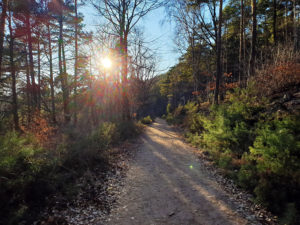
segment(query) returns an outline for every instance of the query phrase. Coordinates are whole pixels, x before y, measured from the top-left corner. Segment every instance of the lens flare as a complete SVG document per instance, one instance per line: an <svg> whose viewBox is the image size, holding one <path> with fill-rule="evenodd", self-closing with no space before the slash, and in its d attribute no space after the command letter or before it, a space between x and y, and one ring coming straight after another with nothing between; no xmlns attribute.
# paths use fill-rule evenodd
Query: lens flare
<svg viewBox="0 0 300 225"><path fill-rule="evenodd" d="M108 69L111 68L112 64L112 60L111 62L110 58L107 57L102 59L102 63L103 67Z"/></svg>

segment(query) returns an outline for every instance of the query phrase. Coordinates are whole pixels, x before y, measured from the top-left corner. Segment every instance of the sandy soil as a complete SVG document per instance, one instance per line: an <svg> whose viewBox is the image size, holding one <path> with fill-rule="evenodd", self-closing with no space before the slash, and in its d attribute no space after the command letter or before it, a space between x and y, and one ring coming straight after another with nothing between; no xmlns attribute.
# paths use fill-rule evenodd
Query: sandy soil
<svg viewBox="0 0 300 225"><path fill-rule="evenodd" d="M254 223L248 221L236 212L238 206L230 200L230 196L221 189L217 182L207 175L200 162L193 153L193 148L188 145L161 119L157 119L155 123L150 127L148 127L145 133L142 137L142 143L138 152L132 163L125 179L125 184L115 207L113 208L109 218L107 224L112 225L158 225L162 224L167 225L196 225L204 224L217 225L236 224L241 225Z"/></svg>

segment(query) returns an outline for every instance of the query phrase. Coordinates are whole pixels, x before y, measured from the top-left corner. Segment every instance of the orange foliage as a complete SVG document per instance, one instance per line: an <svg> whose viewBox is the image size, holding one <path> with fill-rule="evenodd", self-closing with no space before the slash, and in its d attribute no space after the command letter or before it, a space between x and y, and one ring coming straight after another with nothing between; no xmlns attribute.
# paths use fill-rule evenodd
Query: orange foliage
<svg viewBox="0 0 300 225"><path fill-rule="evenodd" d="M54 127L50 125L48 121L42 116L37 112L33 114L29 125L25 127L26 126L21 126L21 129L26 133L32 133L37 139L40 143L44 143L48 142L51 136L53 135L54 131Z"/></svg>
<svg viewBox="0 0 300 225"><path fill-rule="evenodd" d="M199 91L195 91L191 93L196 96L202 95L201 94L201 92Z"/></svg>
<svg viewBox="0 0 300 225"><path fill-rule="evenodd" d="M238 82L234 82L232 83L226 83L225 85L225 89L228 90L236 88L240 85L239 84Z"/></svg>
<svg viewBox="0 0 300 225"><path fill-rule="evenodd" d="M209 90L211 91L215 90L216 84L213 82L209 82L211 83L208 83Z"/></svg>

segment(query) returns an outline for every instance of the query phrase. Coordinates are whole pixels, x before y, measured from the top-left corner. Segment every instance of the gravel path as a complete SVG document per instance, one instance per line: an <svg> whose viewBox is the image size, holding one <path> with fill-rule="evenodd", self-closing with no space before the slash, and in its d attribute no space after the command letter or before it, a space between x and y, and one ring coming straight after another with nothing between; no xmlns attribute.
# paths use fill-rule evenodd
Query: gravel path
<svg viewBox="0 0 300 225"><path fill-rule="evenodd" d="M115 208L113 208L107 223L109 225L158 225L162 224L167 225L198 225L202 224L217 225L236 224L240 225L247 224L259 224L250 222L241 215L236 212L238 206L220 186L217 182L208 175L200 161L193 153L193 148L188 145L161 119L157 119L157 121L150 126L142 137L142 143L139 150L128 171L124 182L124 186L118 199Z"/></svg>

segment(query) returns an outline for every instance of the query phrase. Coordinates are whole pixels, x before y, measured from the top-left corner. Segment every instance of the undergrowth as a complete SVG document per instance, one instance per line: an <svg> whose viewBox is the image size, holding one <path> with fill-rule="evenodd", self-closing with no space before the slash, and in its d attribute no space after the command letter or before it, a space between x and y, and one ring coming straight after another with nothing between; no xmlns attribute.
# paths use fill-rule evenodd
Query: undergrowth
<svg viewBox="0 0 300 225"><path fill-rule="evenodd" d="M166 120L170 123L183 125L186 130L185 135L188 141L194 145L208 152L210 156L218 166L222 168L228 176L236 181L238 185L246 189L255 195L255 201L267 207L281 218L281 222L285 224L296 224L295 221L300 221L299 213L300 211L300 179L300 115L286 115L268 112L268 98L259 98L254 84L250 84L247 88L241 89L237 88L233 92L227 93L224 103L218 106L212 106L208 115L202 106L194 102L189 102L184 106L180 105L172 112L167 112Z"/></svg>
<svg viewBox="0 0 300 225"><path fill-rule="evenodd" d="M134 137L140 133L140 126L130 121L114 123L110 122L105 122L101 124L95 129L90 132L85 134L74 128L70 128L52 138L57 144L48 146L44 139L32 132L17 133L13 131L7 132L4 136L0 136L0 209L0 224L18 224L24 220L30 225L36 218L38 214L47 202L46 201L51 195L59 193L70 199L77 191L73 184L87 169L92 170L96 167L106 171L109 167L107 150L113 146L119 144L123 141Z"/></svg>
<svg viewBox="0 0 300 225"><path fill-rule="evenodd" d="M145 117L140 120L142 124L149 125L153 122L152 118L150 116L146 116L148 117Z"/></svg>

